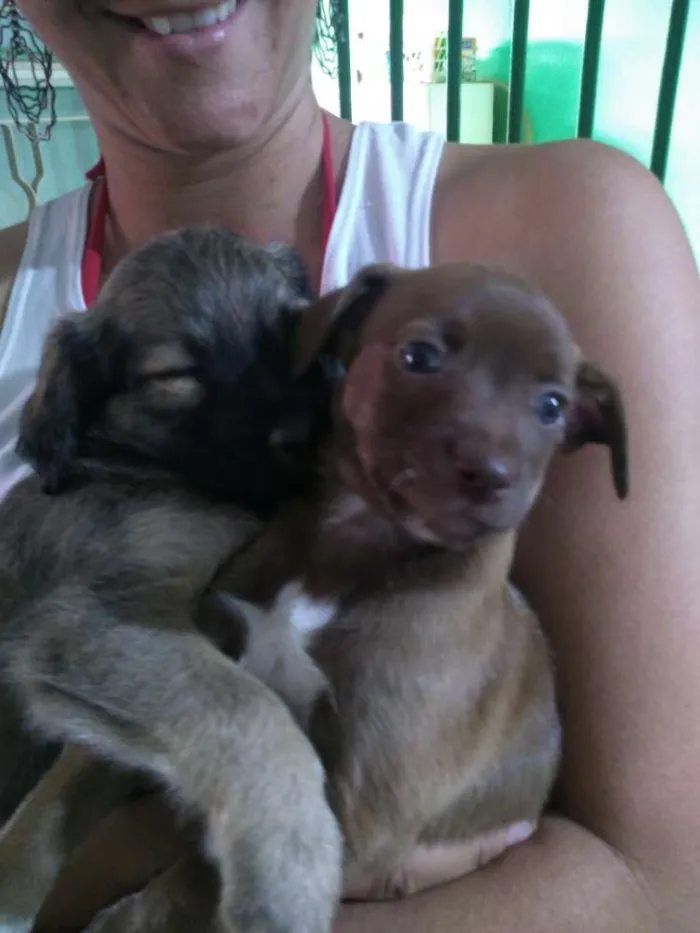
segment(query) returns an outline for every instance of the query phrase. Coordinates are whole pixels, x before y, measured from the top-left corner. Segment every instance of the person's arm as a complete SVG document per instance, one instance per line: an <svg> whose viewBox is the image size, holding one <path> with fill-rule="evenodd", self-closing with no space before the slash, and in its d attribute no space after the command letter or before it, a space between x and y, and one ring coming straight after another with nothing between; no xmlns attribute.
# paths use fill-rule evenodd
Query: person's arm
<svg viewBox="0 0 700 933"><path fill-rule="evenodd" d="M582 828L564 820L548 818L532 840L514 848L503 858L455 883L435 888L402 901L345 905L335 929L336 933L371 933L394 930L406 933L578 933L662 933L642 882L619 855L604 843Z"/></svg>
<svg viewBox="0 0 700 933"><path fill-rule="evenodd" d="M547 822L538 838L512 851L503 860L460 881L399 904L357 905L343 909L337 933L381 933L392 928L408 933L697 933L700 906L700 279L678 217L657 182L629 159L594 145L566 146L503 155L501 173L496 160L470 165L462 192L455 186L438 240L441 259L476 258L506 263L537 279L566 313L586 353L604 362L621 380L627 403L631 449L631 496L623 505L614 500L604 451L593 450L560 459L520 546L516 578L540 613L556 653L566 746L557 804L568 819Z"/></svg>

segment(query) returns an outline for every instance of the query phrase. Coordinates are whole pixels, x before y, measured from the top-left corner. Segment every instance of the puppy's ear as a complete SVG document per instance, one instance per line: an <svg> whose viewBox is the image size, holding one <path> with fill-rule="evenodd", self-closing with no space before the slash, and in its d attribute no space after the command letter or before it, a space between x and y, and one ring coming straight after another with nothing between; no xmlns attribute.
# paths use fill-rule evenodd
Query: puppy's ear
<svg viewBox="0 0 700 933"><path fill-rule="evenodd" d="M334 365L334 361L318 356L294 381L293 386L287 395L287 402L283 407L270 434L269 442L275 456L287 466L305 467L310 464L321 441L327 436L331 426L331 400L334 386L344 374Z"/></svg>
<svg viewBox="0 0 700 933"><path fill-rule="evenodd" d="M357 351L357 339L362 326L376 302L386 293L400 272L399 267L389 264L375 264L363 268L345 288L328 293L310 306L304 313L299 331L294 366L295 373L302 373L318 354L337 359L346 368Z"/></svg>
<svg viewBox="0 0 700 933"><path fill-rule="evenodd" d="M584 361L579 364L576 383L576 398L568 421L565 441L562 449L566 453L573 452L588 443L600 444L609 447L613 482L618 497L623 500L629 492L629 475L626 419L620 390L614 380L594 363Z"/></svg>
<svg viewBox="0 0 700 933"><path fill-rule="evenodd" d="M89 423L96 398L95 372L98 368L94 344L86 332L82 314L71 314L61 319L54 327L45 342L35 389L25 404L20 419L19 436L16 448L17 453L30 464L42 479L44 491L52 493L58 492L70 482L80 440Z"/></svg>

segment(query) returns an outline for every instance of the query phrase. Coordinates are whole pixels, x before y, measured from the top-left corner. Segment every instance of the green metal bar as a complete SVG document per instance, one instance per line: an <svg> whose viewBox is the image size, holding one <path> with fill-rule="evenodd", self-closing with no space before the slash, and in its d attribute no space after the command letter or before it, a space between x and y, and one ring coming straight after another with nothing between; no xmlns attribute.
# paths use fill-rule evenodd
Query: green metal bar
<svg viewBox="0 0 700 933"><path fill-rule="evenodd" d="M464 0L450 0L449 7L447 60L447 94L446 135L448 140L452 142L459 142L461 121L462 45L464 6Z"/></svg>
<svg viewBox="0 0 700 933"><path fill-rule="evenodd" d="M590 0L589 5L584 46L578 122L578 138L592 138L595 115L596 97L605 8L605 0Z"/></svg>
<svg viewBox="0 0 700 933"><path fill-rule="evenodd" d="M349 30L349 19L348 0L337 0L337 27L338 73L340 104L340 114L343 119L352 120L351 70Z"/></svg>
<svg viewBox="0 0 700 933"><path fill-rule="evenodd" d="M507 139L509 143L520 143L524 108L524 96L530 4L528 0L515 0L514 8L510 77L508 124Z"/></svg>
<svg viewBox="0 0 700 933"><path fill-rule="evenodd" d="M689 16L690 0L674 0L671 9L667 41L659 94L650 168L663 184L666 176L677 91L678 87L687 25Z"/></svg>
<svg viewBox="0 0 700 933"><path fill-rule="evenodd" d="M403 30L404 4L403 0L390 0L390 70L391 92L391 111L392 121L403 121L404 64L404 35Z"/></svg>

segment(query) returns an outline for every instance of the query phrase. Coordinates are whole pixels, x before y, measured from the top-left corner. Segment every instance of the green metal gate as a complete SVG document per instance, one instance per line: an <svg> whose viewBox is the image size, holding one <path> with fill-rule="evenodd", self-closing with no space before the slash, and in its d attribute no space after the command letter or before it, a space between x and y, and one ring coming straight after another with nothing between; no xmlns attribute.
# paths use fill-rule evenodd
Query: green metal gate
<svg viewBox="0 0 700 933"><path fill-rule="evenodd" d="M650 164L652 171L663 181L666 175L676 99L691 0L673 0L670 11L663 67L658 96L655 127ZM530 0L514 0L508 89L506 141L510 143L522 142L530 7ZM590 138L593 133L605 8L605 0L589 0L580 85L577 131L579 137ZM449 0L447 31L447 139L458 142L461 113L462 51L465 0ZM390 53L391 119L402 121L404 110L404 0L390 0ZM348 30L350 15L348 0L330 0L333 8L337 42L337 70L341 116L352 120L350 40Z"/></svg>

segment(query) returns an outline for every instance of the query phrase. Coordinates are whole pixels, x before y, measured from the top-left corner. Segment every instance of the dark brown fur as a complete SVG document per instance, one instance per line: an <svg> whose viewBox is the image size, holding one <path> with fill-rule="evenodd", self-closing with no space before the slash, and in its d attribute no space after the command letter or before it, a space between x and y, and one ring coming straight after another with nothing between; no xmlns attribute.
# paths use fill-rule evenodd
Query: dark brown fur
<svg viewBox="0 0 700 933"><path fill-rule="evenodd" d="M347 370L338 387L334 430L320 492L293 507L216 581L240 600L237 605L250 622L250 651L267 625L277 633L297 623L299 650L308 648L331 683L336 709L323 705L311 728L330 770L331 798L346 837L345 895L390 897L416 890L433 881L423 846L439 844L443 878L470 871L534 831L554 779L559 757L560 736L549 653L535 616L508 581L516 535L537 496L554 452L592 442L609 446L618 495L627 494L627 459L623 407L615 385L596 365L583 361L563 318L541 293L496 269L459 265L416 271L377 267L362 271L347 288L313 305L303 320L300 371L319 351L340 360Z"/></svg>
<svg viewBox="0 0 700 933"><path fill-rule="evenodd" d="M24 763L33 741L16 714L21 708L36 737L73 743L0 835L0 921L17 930L30 926L63 860L95 818L134 785L124 769L133 769L165 785L186 814L204 823L204 860L195 854L192 872L180 866L165 879L191 929L254 933L326 933L331 925L340 879L340 835L325 798L323 772L313 749L278 697L220 651L192 623L204 591L225 560L252 540L283 497L303 490L305 469L298 457L322 427L325 383L320 370L294 381L289 364L296 311L308 303L298 260L285 248L257 248L222 230L190 230L159 237L125 260L111 276L94 310L62 319L47 341L36 389L24 410L19 447L38 473L17 486L0 506L0 657L4 690L1 709L3 810L12 809L40 774L6 776ZM124 907L96 921L96 928L133 929L135 920ZM279 459L273 447L294 440L296 457ZM121 765L121 779L106 779L109 770L91 756ZM212 901L211 869L213 865L219 896Z"/></svg>

